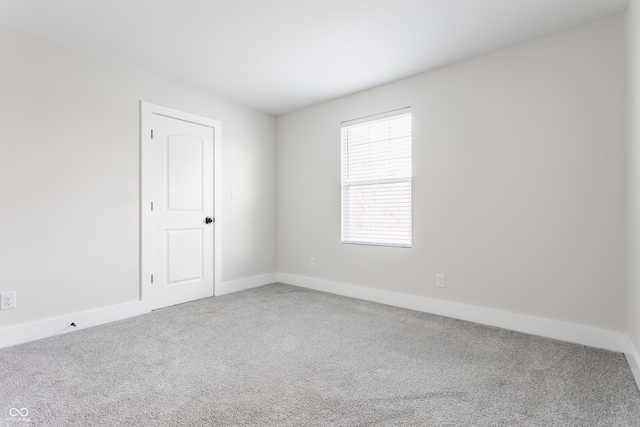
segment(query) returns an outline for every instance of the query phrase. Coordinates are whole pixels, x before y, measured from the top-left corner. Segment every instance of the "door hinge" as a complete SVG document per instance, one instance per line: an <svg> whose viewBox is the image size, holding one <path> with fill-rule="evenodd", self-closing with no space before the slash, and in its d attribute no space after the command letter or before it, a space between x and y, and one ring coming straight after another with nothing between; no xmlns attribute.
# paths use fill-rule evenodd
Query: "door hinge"
<svg viewBox="0 0 640 427"><path fill-rule="evenodd" d="M151 201L151 211L155 210L154 209L154 203L155 202Z"/></svg>
<svg viewBox="0 0 640 427"><path fill-rule="evenodd" d="M151 276L151 282L150 280L151 284L153 284L154 280L154 277L152 273Z"/></svg>
<svg viewBox="0 0 640 427"><path fill-rule="evenodd" d="M155 138L154 137L154 132L152 128L151 130L151 139Z"/></svg>

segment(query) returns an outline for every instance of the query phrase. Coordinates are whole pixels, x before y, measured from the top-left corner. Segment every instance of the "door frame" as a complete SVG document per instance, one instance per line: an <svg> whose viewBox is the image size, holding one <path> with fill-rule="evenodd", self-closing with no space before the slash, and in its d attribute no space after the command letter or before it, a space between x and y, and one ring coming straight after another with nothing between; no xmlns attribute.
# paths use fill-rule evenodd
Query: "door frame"
<svg viewBox="0 0 640 427"><path fill-rule="evenodd" d="M153 183L153 155L152 150L151 127L153 115L160 115L214 128L214 216L214 274L213 295L218 295L222 282L222 272L221 268L222 254L222 235L221 231L222 217L222 160L221 123L215 120L140 100L140 227L140 300L150 311L153 306L151 277L153 264L153 220L151 212L151 207Z"/></svg>

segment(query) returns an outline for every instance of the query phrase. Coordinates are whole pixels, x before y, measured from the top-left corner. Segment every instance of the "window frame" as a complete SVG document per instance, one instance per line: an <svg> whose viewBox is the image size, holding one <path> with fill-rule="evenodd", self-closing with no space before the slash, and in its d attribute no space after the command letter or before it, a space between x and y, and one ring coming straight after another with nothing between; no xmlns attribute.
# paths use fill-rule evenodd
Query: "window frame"
<svg viewBox="0 0 640 427"><path fill-rule="evenodd" d="M403 108L347 121L341 123L341 243L346 244L407 248L411 248L413 243L412 228L413 190L412 151L413 140L412 117L412 107ZM352 179L348 177L349 172L344 169L350 167L350 142L345 139L345 129L367 124L372 124L386 120L390 123L392 119L409 115L408 136L409 140L408 147L408 155L402 157L409 162L408 173L400 176L384 176L380 175L372 178ZM363 232L362 228L356 230L351 217L354 204L351 200L347 201L351 188L362 188L366 186L391 186L395 184L406 184L408 196L405 196L404 203L408 202L408 208L400 209L401 213L408 216L408 223L398 227L401 231L396 239L381 238L387 230L383 227L367 234L366 238L353 236ZM389 202L388 196L394 194L391 189L383 189L378 196L384 196L384 201L374 206L379 207ZM390 130L387 142L391 144L394 138ZM384 160L389 164L393 159L390 154ZM377 142L369 140L364 144L372 144Z"/></svg>

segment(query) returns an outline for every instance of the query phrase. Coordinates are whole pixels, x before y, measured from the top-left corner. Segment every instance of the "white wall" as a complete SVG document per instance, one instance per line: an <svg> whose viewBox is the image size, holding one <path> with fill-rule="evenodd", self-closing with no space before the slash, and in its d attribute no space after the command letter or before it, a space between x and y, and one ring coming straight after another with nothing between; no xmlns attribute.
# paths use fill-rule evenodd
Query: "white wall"
<svg viewBox="0 0 640 427"><path fill-rule="evenodd" d="M139 101L143 100L219 120L222 124L223 152L224 222L216 224L223 232L223 282L276 272L276 118L130 67L95 56L0 25L0 131L0 291L17 290L18 308L0 312L0 328L137 300L139 296ZM231 187L238 191L238 199L230 200Z"/></svg>
<svg viewBox="0 0 640 427"><path fill-rule="evenodd" d="M370 90L278 117L278 272L295 275L506 311L621 332L625 329L624 246L624 16L611 18ZM413 249L403 249L344 245L340 243L340 122L347 120L412 105L414 126ZM435 273L446 273L447 288L435 288ZM309 268L309 256L316 257L317 268Z"/></svg>
<svg viewBox="0 0 640 427"><path fill-rule="evenodd" d="M631 0L626 13L627 25L627 118L626 187L626 272L627 332L630 342L627 354L638 383L640 384L640 355L638 351L640 347L640 201L640 122L638 118L640 111L640 80L638 76L640 72L640 0Z"/></svg>

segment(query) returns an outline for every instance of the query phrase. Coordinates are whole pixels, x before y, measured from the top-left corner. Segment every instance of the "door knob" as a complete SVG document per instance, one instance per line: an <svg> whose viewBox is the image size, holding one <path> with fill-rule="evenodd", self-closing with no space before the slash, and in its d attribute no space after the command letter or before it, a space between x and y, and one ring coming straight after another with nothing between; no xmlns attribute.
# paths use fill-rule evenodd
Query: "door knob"
<svg viewBox="0 0 640 427"><path fill-rule="evenodd" d="M206 217L205 219L205 223L207 224L211 224L213 221L214 223L214 219L210 217Z"/></svg>

